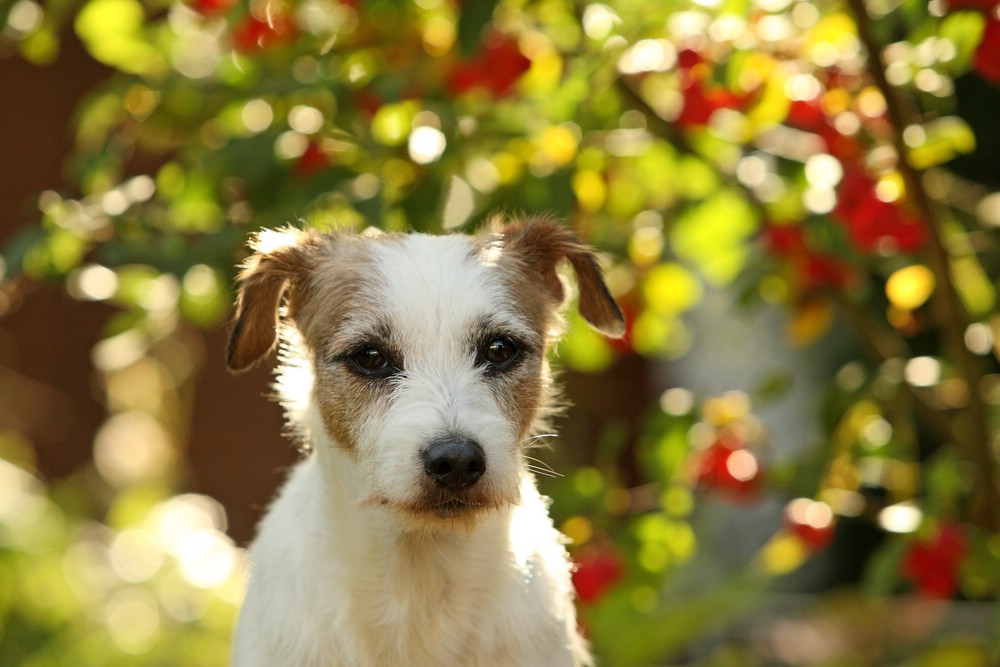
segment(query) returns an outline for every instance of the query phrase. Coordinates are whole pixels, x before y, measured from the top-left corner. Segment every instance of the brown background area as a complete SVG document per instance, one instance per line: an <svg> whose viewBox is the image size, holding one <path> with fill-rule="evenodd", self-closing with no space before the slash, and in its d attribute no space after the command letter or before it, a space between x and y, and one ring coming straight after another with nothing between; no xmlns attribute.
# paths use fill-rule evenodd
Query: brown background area
<svg viewBox="0 0 1000 667"><path fill-rule="evenodd" d="M0 429L24 433L35 446L40 474L51 479L71 473L90 462L93 436L105 417L95 373L90 365L90 353L112 311L105 305L73 301L58 285L23 284L11 310L0 318ZM232 537L243 543L250 537L257 518L283 477L282 470L297 458L293 449L280 435L282 420L278 406L262 398L268 392L269 370L262 368L238 377L226 373L222 351L226 342L224 330L206 333L206 359L196 389L188 456L192 475L184 489L213 495L227 507ZM72 197L78 195L64 176L65 161L72 147L72 118L79 99L109 76L109 72L89 57L71 34L66 34L58 60L45 67L34 66L15 56L0 60L0 145L4 155L0 180L0 248L37 217L37 195L51 188Z"/></svg>

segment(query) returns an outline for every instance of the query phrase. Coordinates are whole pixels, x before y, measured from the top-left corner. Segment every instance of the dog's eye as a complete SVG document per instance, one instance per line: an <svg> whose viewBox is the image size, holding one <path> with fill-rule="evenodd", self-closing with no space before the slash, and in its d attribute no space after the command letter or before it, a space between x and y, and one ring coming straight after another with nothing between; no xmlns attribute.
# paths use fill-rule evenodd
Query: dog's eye
<svg viewBox="0 0 1000 667"><path fill-rule="evenodd" d="M513 341L506 337L498 336L488 341L482 349L481 354L483 361L495 367L502 367L508 365L517 357L519 350L519 346Z"/></svg>
<svg viewBox="0 0 1000 667"><path fill-rule="evenodd" d="M369 375L382 375L387 374L393 370L391 365L385 354L378 348L372 345L368 345L359 349L348 357L349 362L358 370Z"/></svg>

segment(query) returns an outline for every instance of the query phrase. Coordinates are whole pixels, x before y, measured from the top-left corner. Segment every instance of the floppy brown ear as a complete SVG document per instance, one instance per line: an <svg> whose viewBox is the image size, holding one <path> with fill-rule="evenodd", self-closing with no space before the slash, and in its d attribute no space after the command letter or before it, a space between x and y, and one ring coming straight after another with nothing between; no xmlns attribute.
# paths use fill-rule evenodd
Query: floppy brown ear
<svg viewBox="0 0 1000 667"><path fill-rule="evenodd" d="M501 229L504 252L516 255L529 267L540 274L545 288L556 302L561 304L565 298L564 286L556 272L556 267L563 258L569 261L575 273L579 290L579 310L584 319L597 330L609 336L620 337L626 332L624 316L608 290L593 250L581 241L575 233L563 226L545 218L530 218L514 222Z"/></svg>
<svg viewBox="0 0 1000 667"><path fill-rule="evenodd" d="M309 250L312 246L313 234L292 228L280 230L266 230L255 236L249 245L255 251L244 263L238 279L239 288L234 322L230 335L227 352L227 364L232 371L241 371L250 368L273 348L277 339L277 328L282 297L289 282L303 278L309 269Z"/></svg>

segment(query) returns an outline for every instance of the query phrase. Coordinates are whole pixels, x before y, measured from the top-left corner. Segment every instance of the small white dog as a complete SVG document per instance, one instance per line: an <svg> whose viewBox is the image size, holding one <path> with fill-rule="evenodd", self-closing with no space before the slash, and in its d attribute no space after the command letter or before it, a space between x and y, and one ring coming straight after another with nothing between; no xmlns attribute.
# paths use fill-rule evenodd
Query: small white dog
<svg viewBox="0 0 1000 667"><path fill-rule="evenodd" d="M288 229L261 233L243 270L227 360L232 370L248 369L282 340L277 388L290 423L310 453L298 464L262 522L250 552L251 574L234 641L232 664L238 667L524 667L552 667L591 664L585 640L578 635L565 541L547 514L547 500L539 495L524 454L550 410L552 389L545 352L561 328L565 289L555 267L565 258L577 274L580 314L597 329L614 337L624 332L623 316L606 288L592 251L561 225L538 219L513 223L481 236L398 234L363 236Z"/></svg>

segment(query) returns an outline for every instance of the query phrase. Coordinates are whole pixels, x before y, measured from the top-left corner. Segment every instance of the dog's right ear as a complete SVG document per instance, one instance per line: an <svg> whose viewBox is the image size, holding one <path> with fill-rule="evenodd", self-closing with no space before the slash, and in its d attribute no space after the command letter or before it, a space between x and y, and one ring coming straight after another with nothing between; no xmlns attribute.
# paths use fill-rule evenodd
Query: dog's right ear
<svg viewBox="0 0 1000 667"><path fill-rule="evenodd" d="M316 247L317 234L293 228L278 230L264 230L251 239L250 246L254 252L244 263L238 278L239 289L236 304L235 318L228 345L227 360L230 370L239 372L250 368L273 348L276 342L279 310L284 292L289 283L293 284L305 277L310 270L312 252Z"/></svg>

